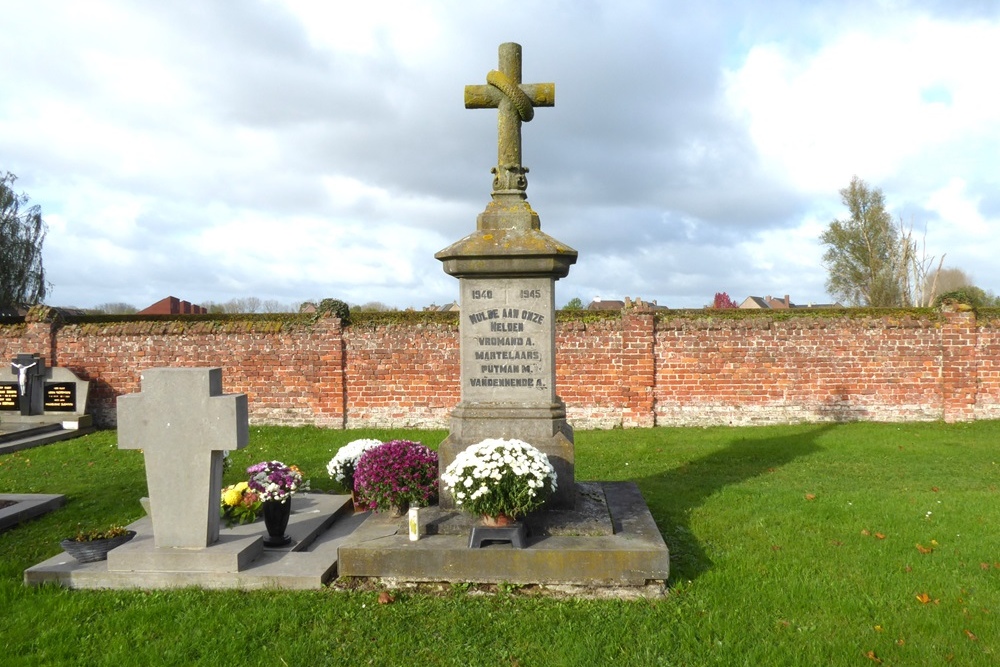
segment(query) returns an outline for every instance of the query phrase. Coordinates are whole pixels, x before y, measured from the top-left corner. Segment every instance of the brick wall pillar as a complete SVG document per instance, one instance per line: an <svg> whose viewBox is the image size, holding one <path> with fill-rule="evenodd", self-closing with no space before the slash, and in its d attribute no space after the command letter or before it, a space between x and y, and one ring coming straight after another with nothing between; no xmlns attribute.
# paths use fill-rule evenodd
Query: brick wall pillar
<svg viewBox="0 0 1000 667"><path fill-rule="evenodd" d="M336 317L325 317L317 322L315 333L318 350L315 369L314 402L315 424L320 427L337 428L346 428L346 404L347 398L345 345L341 320Z"/></svg>
<svg viewBox="0 0 1000 667"><path fill-rule="evenodd" d="M655 318L653 312L647 310L625 309L622 314L621 390L622 394L622 427L650 427L655 425L654 385L655 381L654 349L655 333Z"/></svg>
<svg viewBox="0 0 1000 667"><path fill-rule="evenodd" d="M45 358L46 367L58 366L56 339L56 332L61 320L57 310L45 306L35 306L29 310L25 319L25 332L21 342L21 349L16 353L38 354Z"/></svg>
<svg viewBox="0 0 1000 667"><path fill-rule="evenodd" d="M945 322L942 329L942 359L941 376L942 404L943 420L949 422L974 421L977 396L978 375L977 370L977 324L974 310L944 312Z"/></svg>

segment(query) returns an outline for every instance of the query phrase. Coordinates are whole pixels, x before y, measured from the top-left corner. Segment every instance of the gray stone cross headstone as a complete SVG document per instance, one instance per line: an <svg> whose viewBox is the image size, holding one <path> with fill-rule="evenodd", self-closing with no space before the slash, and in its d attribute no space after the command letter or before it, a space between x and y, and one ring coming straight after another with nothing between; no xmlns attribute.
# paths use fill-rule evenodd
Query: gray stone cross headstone
<svg viewBox="0 0 1000 667"><path fill-rule="evenodd" d="M223 451L243 448L249 441L247 398L245 394L223 394L221 368L156 368L143 371L141 393L118 397L118 427L119 449L143 449L156 547L204 548L218 541L222 479Z"/></svg>
<svg viewBox="0 0 1000 667"><path fill-rule="evenodd" d="M527 183L526 174L528 170L521 163L521 122L529 122L534 116L534 107L553 107L555 102L555 87L553 83L521 84L522 69L521 45L514 43L504 43L499 46L499 69L490 71L487 75L487 85L469 85L465 87L465 108L498 108L498 165L492 170L495 175L493 188L495 195L513 195L523 198Z"/></svg>

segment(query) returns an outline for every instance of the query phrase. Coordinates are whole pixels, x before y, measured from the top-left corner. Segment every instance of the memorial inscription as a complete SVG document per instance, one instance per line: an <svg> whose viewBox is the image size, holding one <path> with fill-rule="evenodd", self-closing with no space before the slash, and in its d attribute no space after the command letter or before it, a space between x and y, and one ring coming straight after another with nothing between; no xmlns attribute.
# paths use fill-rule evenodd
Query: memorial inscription
<svg viewBox="0 0 1000 667"><path fill-rule="evenodd" d="M539 393L549 389L552 382L548 341L551 336L551 311L547 298L551 292L546 279L494 279L467 281L463 285L463 341L468 348L462 359L463 394L466 400L507 401L536 400Z"/></svg>
<svg viewBox="0 0 1000 667"><path fill-rule="evenodd" d="M0 410L14 411L19 409L18 404L19 393L17 383L0 383Z"/></svg>
<svg viewBox="0 0 1000 667"><path fill-rule="evenodd" d="M76 384L68 382L60 382L58 383L46 383L44 389L44 410L55 412L72 412L76 411Z"/></svg>

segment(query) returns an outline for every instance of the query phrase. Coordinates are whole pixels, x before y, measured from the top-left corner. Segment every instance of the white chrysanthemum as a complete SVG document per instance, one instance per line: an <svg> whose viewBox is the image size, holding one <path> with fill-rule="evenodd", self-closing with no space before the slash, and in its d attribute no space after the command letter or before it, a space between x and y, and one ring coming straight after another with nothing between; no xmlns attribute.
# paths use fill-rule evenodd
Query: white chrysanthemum
<svg viewBox="0 0 1000 667"><path fill-rule="evenodd" d="M382 441L371 439L357 439L340 448L327 465L327 471L331 478L340 483L344 483L349 475L353 475L354 468L363 453L367 450L382 445Z"/></svg>

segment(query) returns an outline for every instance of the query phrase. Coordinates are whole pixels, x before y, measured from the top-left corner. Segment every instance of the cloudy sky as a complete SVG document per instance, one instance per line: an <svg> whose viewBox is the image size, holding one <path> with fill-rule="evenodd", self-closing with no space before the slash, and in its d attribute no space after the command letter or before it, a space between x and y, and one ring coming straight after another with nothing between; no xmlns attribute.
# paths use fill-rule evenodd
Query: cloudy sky
<svg viewBox="0 0 1000 667"><path fill-rule="evenodd" d="M49 304L82 307L117 301L144 307L170 294L196 303L252 296L289 303L325 297L414 308L458 299L458 284L432 255L470 232L488 200L496 154L496 111L464 109L463 86L484 83L502 42L517 41L524 49L524 81L556 83L556 103L523 126L524 164L530 168L528 194L546 233L579 250L579 261L557 286L557 306L571 299L640 297L672 307L701 307L722 290L734 298L790 294L795 303L828 302L819 236L832 219L847 216L838 193L856 175L884 191L889 209L926 240L927 252L968 273L985 290L1000 291L1000 85L1000 0L754 0L442 2L208 1L2 1L4 22L0 51L0 171L11 171L49 224L43 259L52 285Z"/></svg>

